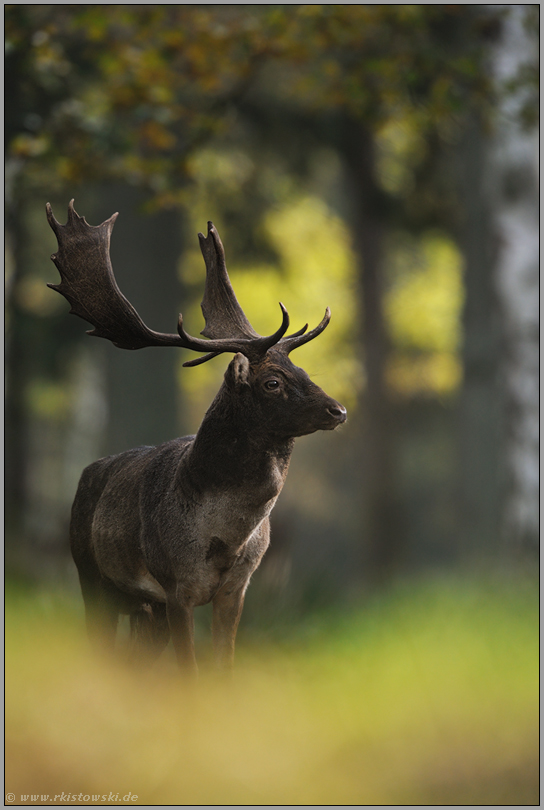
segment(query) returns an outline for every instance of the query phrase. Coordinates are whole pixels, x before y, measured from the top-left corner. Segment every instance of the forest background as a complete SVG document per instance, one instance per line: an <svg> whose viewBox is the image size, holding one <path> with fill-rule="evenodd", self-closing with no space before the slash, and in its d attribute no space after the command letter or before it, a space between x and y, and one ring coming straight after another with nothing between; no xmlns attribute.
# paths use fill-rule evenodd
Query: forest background
<svg viewBox="0 0 544 810"><path fill-rule="evenodd" d="M49 257L57 246L43 210L48 201L62 223L69 199L92 225L120 211L112 239L112 260L119 286L151 328L170 333L182 311L190 333L199 334L204 267L196 236L212 219L221 235L234 288L245 312L261 335L275 331L279 299L285 303L295 327L319 321L327 304L332 309L332 324L319 339L298 350L295 360L331 395L348 407L349 422L342 430L298 439L286 487L272 515L272 544L251 585L241 629L272 639L278 628L305 622L325 609L342 610L411 583L454 575L462 589L498 570L528 582L537 566L539 526L538 415L538 5L5 5L6 61L6 571L16 593L78 593L67 541L70 507L82 468L99 456L195 432L224 374L225 359L184 370L185 351L147 349L129 353L87 337L82 320L67 317L67 302L45 286L59 279Z"/></svg>

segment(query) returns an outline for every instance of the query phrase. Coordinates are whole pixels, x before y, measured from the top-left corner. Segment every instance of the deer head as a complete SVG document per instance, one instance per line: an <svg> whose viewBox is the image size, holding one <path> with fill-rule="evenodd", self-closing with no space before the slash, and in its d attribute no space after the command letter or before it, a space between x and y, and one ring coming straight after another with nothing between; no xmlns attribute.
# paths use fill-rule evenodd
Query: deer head
<svg viewBox="0 0 544 810"><path fill-rule="evenodd" d="M280 402L290 384L303 384L307 394L324 393L308 379L308 375L287 360L290 352L318 336L330 322L329 307L318 326L308 332L308 325L288 336L289 315L281 302L282 322L278 330L270 336L261 336L252 327L238 302L228 276L223 245L212 222L208 222L208 236L199 233L200 246L206 265L205 290L201 306L206 324L201 333L205 339L192 337L185 331L181 313L178 321L177 334L160 333L148 328L120 290L114 276L109 253L110 239L117 213L98 226L91 226L74 211L73 200L69 204L67 225L62 225L55 219L49 202L46 207L48 221L58 240L58 252L50 256L60 272L61 283L47 285L62 294L71 304L71 311L95 327L87 334L108 339L117 347L131 350L154 346L175 346L205 353L203 357L185 362L183 366L195 366L226 352L237 355L229 370L231 380L245 385L258 376L261 381L256 385L267 400ZM331 403L329 417L307 430L302 428L303 416L301 412L301 432L294 435L335 427L346 418L344 408L328 398Z"/></svg>

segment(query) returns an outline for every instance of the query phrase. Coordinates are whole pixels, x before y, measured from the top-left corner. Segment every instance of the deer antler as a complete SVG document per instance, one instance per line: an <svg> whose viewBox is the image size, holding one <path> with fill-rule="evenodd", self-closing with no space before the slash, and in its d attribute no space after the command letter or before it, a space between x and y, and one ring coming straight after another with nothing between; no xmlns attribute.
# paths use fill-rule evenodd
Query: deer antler
<svg viewBox="0 0 544 810"><path fill-rule="evenodd" d="M48 221L57 238L59 249L51 257L61 275L61 283L47 285L62 294L71 304L70 312L79 316L95 327L87 334L108 339L120 348L135 349L153 345L183 345L179 335L165 335L154 332L145 325L134 308L121 292L114 277L109 254L111 232L118 214L114 215L97 227L91 226L75 212L72 199L68 208L68 219L66 225L62 225L55 219L49 202L46 207Z"/></svg>
<svg viewBox="0 0 544 810"><path fill-rule="evenodd" d="M289 324L288 314L282 304L283 319L281 327L273 336L261 337L251 328L234 295L224 265L224 253L216 231L216 236L223 258L224 275L227 281L222 283L226 292L214 294L216 283L213 272L206 288L208 312L218 307L217 323L221 323L221 312L230 291L233 302L232 308L242 325L229 331L230 320L225 320L222 329L218 326L217 339L203 340L189 336L184 329L181 314L178 325L178 334L157 333L147 327L134 308L121 292L114 277L109 252L111 234L117 213L98 226L91 226L74 211L73 199L69 204L67 225L62 225L55 219L49 202L46 207L48 221L57 238L60 249L51 257L61 276L61 283L47 285L62 294L71 304L71 312L86 320L95 327L87 334L108 339L120 348L135 349L151 346L176 346L209 353L204 357L186 364L193 365L206 361L223 352L244 353L251 359L261 356L285 334Z"/></svg>
<svg viewBox="0 0 544 810"><path fill-rule="evenodd" d="M67 225L62 225L55 219L49 202L46 207L48 221L57 238L59 250L51 256L61 275L61 283L47 285L62 294L71 304L71 311L94 326L87 334L108 339L119 348L136 349L153 346L175 346L208 353L203 357L184 363L185 366L199 365L224 352L242 353L252 360L257 360L276 344L286 354L319 334L326 326L330 317L329 309L319 327L306 334L307 325L297 332L284 338L289 325L289 316L284 306L280 303L283 316L280 328L272 335L265 337L259 335L250 324L237 300L228 277L223 246L213 223L208 222L208 237L198 234L207 271L205 290L202 305L206 325L202 333L207 339L193 338L185 331L181 314L178 323L178 334L159 333L148 328L119 288L114 276L109 253L110 239L117 213L98 226L91 226L74 211L73 200L69 204Z"/></svg>

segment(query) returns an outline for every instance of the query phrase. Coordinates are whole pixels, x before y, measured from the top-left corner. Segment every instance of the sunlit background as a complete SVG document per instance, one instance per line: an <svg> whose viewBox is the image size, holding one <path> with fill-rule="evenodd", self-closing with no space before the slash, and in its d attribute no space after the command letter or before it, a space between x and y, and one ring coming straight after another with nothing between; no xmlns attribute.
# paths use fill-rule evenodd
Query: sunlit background
<svg viewBox="0 0 544 810"><path fill-rule="evenodd" d="M6 789L19 796L69 793L139 795L136 804L536 804L538 800L537 579L538 525L538 5L382 5L6 5L6 526L7 756ZM234 290L256 331L268 335L280 326L279 300L288 308L293 329L319 323L327 305L333 313L330 328L291 356L320 386L348 408L349 421L342 429L298 439L286 485L272 516L272 543L250 587L239 633L236 679L226 688L210 672L210 613L197 610L197 638L202 677L197 692L184 692L169 649L150 674L91 657L84 637L82 604L67 539L70 508L83 467L103 455L196 432L227 367L226 355L196 368L181 368L188 351L149 349L128 353L85 335L86 323L68 314L68 303L45 285L59 278L49 258L57 244L44 216L47 201L63 223L69 199L93 226L119 210L110 248L118 284L151 329L173 333L180 311L191 335L204 327L200 308L205 272L197 237L212 219L222 237Z"/></svg>

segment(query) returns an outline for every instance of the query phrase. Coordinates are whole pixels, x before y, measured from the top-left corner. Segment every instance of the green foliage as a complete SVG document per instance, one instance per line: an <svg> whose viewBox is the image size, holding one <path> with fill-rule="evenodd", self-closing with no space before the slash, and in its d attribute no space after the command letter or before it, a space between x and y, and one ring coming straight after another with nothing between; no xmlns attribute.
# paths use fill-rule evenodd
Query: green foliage
<svg viewBox="0 0 544 810"><path fill-rule="evenodd" d="M477 69L481 39L477 14L473 19L462 6L306 5L290 6L170 6L140 7L129 5L40 6L6 5L6 42L9 110L7 132L8 155L32 166L33 182L74 181L99 177L118 177L150 187L161 204L174 204L186 177L186 159L196 146L231 127L233 106L253 84L260 94L315 111L343 109L374 126L407 114L417 114L420 126L449 119L463 108L468 97L480 105L490 93L483 73ZM459 53L456 36L463 29L467 45Z"/></svg>
<svg viewBox="0 0 544 810"><path fill-rule="evenodd" d="M242 636L233 684L222 684L204 665L199 687L191 691L180 682L170 650L150 673L93 658L87 650L79 607L67 593L8 589L6 620L6 789L19 793L137 793L139 804L391 804L533 804L538 802L538 592L535 582L512 576L478 579L440 578L400 586L344 613L312 615L294 627L286 615L281 640ZM200 659L205 661L209 640L204 640Z"/></svg>

